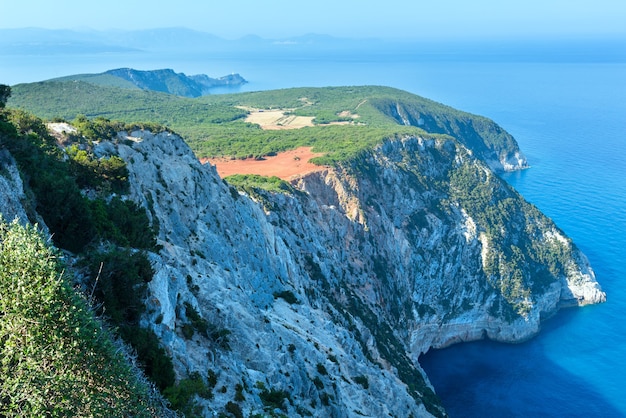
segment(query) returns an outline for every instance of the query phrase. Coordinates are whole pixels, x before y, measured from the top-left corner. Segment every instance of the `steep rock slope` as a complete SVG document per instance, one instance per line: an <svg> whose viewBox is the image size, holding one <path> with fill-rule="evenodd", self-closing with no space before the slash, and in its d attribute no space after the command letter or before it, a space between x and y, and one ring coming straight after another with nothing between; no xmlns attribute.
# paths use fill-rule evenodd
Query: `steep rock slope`
<svg viewBox="0 0 626 418"><path fill-rule="evenodd" d="M383 113L394 119L398 124L409 126L418 126L431 133L448 134L454 137L481 158L496 172L517 170L527 168L528 164L525 157L520 150L514 138L494 122L484 117L459 111L448 106L423 98L417 100L404 97L399 93L393 96L377 98L370 100L372 105Z"/></svg>
<svg viewBox="0 0 626 418"><path fill-rule="evenodd" d="M486 337L503 341L520 341L537 333L542 317L553 314L563 304L599 303L605 299L585 258L564 234L451 137L431 135L413 136L387 142L339 166L295 180L293 193L275 194L258 190L248 197L221 181L213 167L201 165L183 141L174 134L122 133L118 144L101 143L99 154L118 154L128 163L132 199L144 205L160 228L161 251L151 257L156 271L144 323L154 329L173 356L178 375L215 373L217 390L213 401L199 400L207 416L235 401L245 413L273 412L296 416L381 416L386 415L445 416L417 360L427 349Z"/></svg>

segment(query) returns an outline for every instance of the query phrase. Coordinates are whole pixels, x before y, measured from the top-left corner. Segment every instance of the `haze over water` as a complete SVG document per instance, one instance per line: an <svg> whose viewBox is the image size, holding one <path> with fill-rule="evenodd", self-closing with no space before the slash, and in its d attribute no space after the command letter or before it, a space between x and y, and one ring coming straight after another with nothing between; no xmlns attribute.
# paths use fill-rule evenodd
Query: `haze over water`
<svg viewBox="0 0 626 418"><path fill-rule="evenodd" d="M204 73L214 77L237 72L251 82L241 89L247 91L290 87L371 84L397 87L494 120L517 139L531 166L528 170L504 176L522 195L555 221L587 255L608 298L607 304L563 311L545 323L539 336L523 344L508 345L485 342L466 344L427 354L421 360L451 417L480 417L484 416L529 417L626 416L626 324L626 180L626 64L622 61L587 62L584 56L574 60L556 60L547 55L521 58L513 56L452 59L448 56L424 55L399 50L336 54L277 54L273 55L201 54L124 54L65 56L18 56L0 71L0 83L38 80L83 72L99 72L118 67L145 69L169 68L189 74Z"/></svg>

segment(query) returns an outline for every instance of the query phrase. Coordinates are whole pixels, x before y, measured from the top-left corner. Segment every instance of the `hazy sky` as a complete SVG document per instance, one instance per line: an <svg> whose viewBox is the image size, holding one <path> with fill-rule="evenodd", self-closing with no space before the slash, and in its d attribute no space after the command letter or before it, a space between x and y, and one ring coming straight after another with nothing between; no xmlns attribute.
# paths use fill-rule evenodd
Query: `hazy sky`
<svg viewBox="0 0 626 418"><path fill-rule="evenodd" d="M480 37L537 37L554 36L579 37L615 35L626 36L626 0L359 0L317 0L313 1L281 0L208 0L117 0L97 1L73 0L0 0L0 28L34 27L76 29L140 29L160 27L186 27L215 34L227 38L237 38L251 33L267 38L279 38L314 33L346 37L426 38L453 37L475 38Z"/></svg>

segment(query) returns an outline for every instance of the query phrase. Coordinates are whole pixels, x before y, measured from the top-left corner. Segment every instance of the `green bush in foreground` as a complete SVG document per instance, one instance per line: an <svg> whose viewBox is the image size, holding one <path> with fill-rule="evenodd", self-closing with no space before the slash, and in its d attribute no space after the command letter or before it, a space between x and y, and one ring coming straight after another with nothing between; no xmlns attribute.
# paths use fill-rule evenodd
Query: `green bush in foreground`
<svg viewBox="0 0 626 418"><path fill-rule="evenodd" d="M110 337L66 280L57 256L48 246L33 226L22 226L15 222L8 224L0 219L0 416L162 416L164 411L160 410L151 399L151 391L135 374Z"/></svg>

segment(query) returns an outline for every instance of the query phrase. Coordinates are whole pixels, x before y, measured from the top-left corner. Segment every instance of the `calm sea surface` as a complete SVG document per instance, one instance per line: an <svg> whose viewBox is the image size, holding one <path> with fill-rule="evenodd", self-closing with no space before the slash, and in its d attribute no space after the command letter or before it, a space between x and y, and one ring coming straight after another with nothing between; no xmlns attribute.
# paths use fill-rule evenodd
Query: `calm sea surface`
<svg viewBox="0 0 626 418"><path fill-rule="evenodd" d="M539 336L524 344L510 345L482 342L461 345L426 354L421 360L451 417L626 417L626 63L594 63L514 62L509 58L507 62L468 62L420 57L418 51L398 54L359 56L249 55L245 57L200 55L158 56L154 55L128 55L0 57L5 62L0 69L0 83L31 82L69 74L99 72L118 67L145 69L170 68L188 74L205 73L214 77L237 72L250 81L241 91L307 86L353 85L371 84L398 87L470 112L490 117L515 136L533 168L506 176L506 180L555 221L587 255L608 297L607 304L564 311L546 322Z"/></svg>

